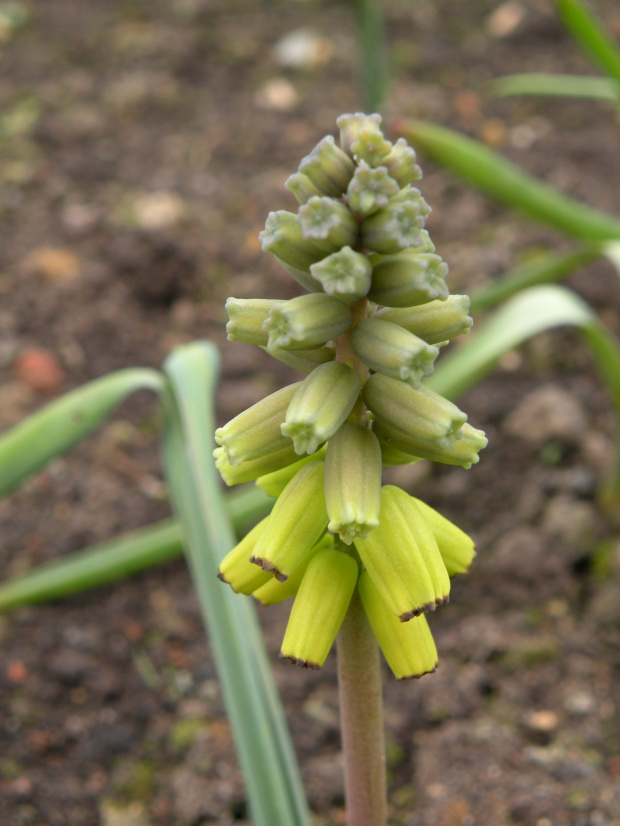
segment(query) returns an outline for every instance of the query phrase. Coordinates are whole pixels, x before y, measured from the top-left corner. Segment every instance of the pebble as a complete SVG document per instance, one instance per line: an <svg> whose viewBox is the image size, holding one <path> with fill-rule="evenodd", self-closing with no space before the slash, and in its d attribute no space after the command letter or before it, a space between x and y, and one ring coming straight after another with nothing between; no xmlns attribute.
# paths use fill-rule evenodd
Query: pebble
<svg viewBox="0 0 620 826"><path fill-rule="evenodd" d="M329 61L333 53L333 47L330 41L308 28L299 28L289 33L280 39L274 47L274 53L277 63L284 68L307 70L323 65Z"/></svg>
<svg viewBox="0 0 620 826"><path fill-rule="evenodd" d="M566 494L561 494L550 499L545 507L542 518L542 531L559 539L565 544L566 558L573 561L580 558L583 554L591 552L597 533L597 521L595 508L587 502L578 500Z"/></svg>
<svg viewBox="0 0 620 826"><path fill-rule="evenodd" d="M558 716L555 712L548 710L539 710L527 714L524 719L525 725L530 729L537 732L548 733L554 731L558 726L560 721Z"/></svg>
<svg viewBox="0 0 620 826"><path fill-rule="evenodd" d="M138 197L134 203L134 212L136 221L139 227L145 230L160 230L178 225L183 219L188 211L184 200L174 193L163 191L153 192Z"/></svg>
<svg viewBox="0 0 620 826"><path fill-rule="evenodd" d="M516 0L508 0L495 9L489 16L486 21L486 30L492 36L499 39L510 36L519 26L526 16L526 10L524 6Z"/></svg>
<svg viewBox="0 0 620 826"><path fill-rule="evenodd" d="M51 247L45 246L33 250L22 260L22 269L26 274L40 276L51 282L62 284L72 282L80 276L81 268L79 260L72 250L65 248Z"/></svg>
<svg viewBox="0 0 620 826"><path fill-rule="evenodd" d="M299 96L293 85L287 79L280 77L276 77L267 81L256 93L254 99L255 105L260 109L286 112L291 110L297 106L299 102Z"/></svg>
<svg viewBox="0 0 620 826"><path fill-rule="evenodd" d="M38 348L33 348L20 353L13 366L16 375L21 382L32 390L44 393L50 393L58 390L65 380L65 374L56 356L51 351Z"/></svg>
<svg viewBox="0 0 620 826"><path fill-rule="evenodd" d="M586 430L586 418L580 403L571 395L557 385L549 384L533 391L524 397L504 422L504 429L508 435L515 436L539 447L554 438L571 443L579 441Z"/></svg>

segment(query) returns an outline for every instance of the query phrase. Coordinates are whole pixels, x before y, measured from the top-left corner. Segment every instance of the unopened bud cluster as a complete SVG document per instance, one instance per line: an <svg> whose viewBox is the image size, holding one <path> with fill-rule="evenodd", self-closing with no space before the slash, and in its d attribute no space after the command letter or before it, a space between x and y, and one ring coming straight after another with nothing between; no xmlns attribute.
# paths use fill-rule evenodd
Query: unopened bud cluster
<svg viewBox="0 0 620 826"><path fill-rule="evenodd" d="M449 600L450 577L468 570L475 554L473 543L463 532L431 508L395 486L382 485L382 467L426 459L470 468L487 442L484 433L468 425L466 414L422 383L432 372L441 346L471 327L468 296L450 295L445 280L449 268L438 255L423 225L430 209L413 183L422 177L413 149L401 138L394 145L382 135L380 115L353 114L339 117L340 141L324 137L286 184L300 204L297 214L285 211L271 212L260 236L263 250L271 252L308 293L289 300L228 298L228 338L261 346L275 358L307 375L304 379L265 398L216 431L216 465L228 485L251 481L278 499L272 511L224 558L218 575L238 592L252 595L265 605L295 597L280 655L305 667L320 667L329 653L356 587L386 660L398 678L418 677L435 669L438 656L424 614Z"/></svg>

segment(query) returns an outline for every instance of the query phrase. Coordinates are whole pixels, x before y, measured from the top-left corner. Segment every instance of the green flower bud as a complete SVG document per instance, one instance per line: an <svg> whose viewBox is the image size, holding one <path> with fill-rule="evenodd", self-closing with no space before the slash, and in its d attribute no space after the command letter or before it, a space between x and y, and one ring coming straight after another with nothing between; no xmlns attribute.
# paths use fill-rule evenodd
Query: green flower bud
<svg viewBox="0 0 620 826"><path fill-rule="evenodd" d="M286 350L274 349L270 351L265 349L272 357L292 368L306 374L310 372L320 365L334 360L336 353L333 347L326 346L310 350Z"/></svg>
<svg viewBox="0 0 620 826"><path fill-rule="evenodd" d="M438 299L442 301L447 299L449 292L445 283L448 267L438 255L430 254L406 253L385 257L373 265L372 285L368 295L373 302L391 307L411 307Z"/></svg>
<svg viewBox="0 0 620 826"><path fill-rule="evenodd" d="M378 441L370 429L354 423L345 423L328 442L325 464L325 495L329 519L328 529L334 533L338 533L343 542L350 544L359 537L364 538L379 525L381 493L381 452Z"/></svg>
<svg viewBox="0 0 620 826"><path fill-rule="evenodd" d="M396 448L420 457L420 449L429 449L450 450L462 435L462 429L467 417L458 407L425 386L415 389L408 385L376 372L367 381L363 390L364 401L377 418L376 428L385 426L400 436L400 443L395 442Z"/></svg>
<svg viewBox="0 0 620 826"><path fill-rule="evenodd" d="M288 177L285 183L285 187L291 191L300 204L306 203L311 197L324 194L304 173L298 172Z"/></svg>
<svg viewBox="0 0 620 826"><path fill-rule="evenodd" d="M387 206L379 210L365 219L361 225L361 236L362 242L367 248L379 253L387 255L397 253L405 249L421 245L423 238L421 232L430 209L422 197L419 190L408 187L391 199Z"/></svg>
<svg viewBox="0 0 620 826"><path fill-rule="evenodd" d="M255 547L251 561L267 571L273 573L279 581L285 581L311 550L321 537L327 527L328 519L324 495L324 462L317 461L308 464L301 468L289 483L277 500L269 517L268 522Z"/></svg>
<svg viewBox="0 0 620 826"><path fill-rule="evenodd" d="M286 411L297 389L303 383L299 382L281 389L255 404L234 418L224 426L216 430L215 437L217 444L223 447L228 460L234 468L243 462L259 458L286 448L288 443L281 433L280 426L285 420Z"/></svg>
<svg viewBox="0 0 620 826"><path fill-rule="evenodd" d="M229 321L226 326L228 341L240 340L250 344L266 346L267 342L267 334L262 325L267 318L271 308L276 301L275 299L239 299L231 297L226 300L225 306L229 317Z"/></svg>
<svg viewBox="0 0 620 826"><path fill-rule="evenodd" d="M415 505L404 491L393 486L384 486L381 491L381 517L379 526L364 539L355 539L355 546L367 571L374 584L391 611L404 622L449 601L450 581L435 540L419 512L416 519Z"/></svg>
<svg viewBox="0 0 620 826"><path fill-rule="evenodd" d="M382 457L382 466L387 467L412 464L420 460L420 458L400 450L393 445L391 441L386 441L380 433L377 433L377 427L375 422L375 428L373 432L377 435L380 446Z"/></svg>
<svg viewBox="0 0 620 826"><path fill-rule="evenodd" d="M468 469L479 461L478 453L487 445L488 441L483 431L475 429L465 422L462 428L460 437L450 449L443 449L432 443L424 443L419 440L415 440L408 435L384 422L377 422L374 430L380 442L384 459L384 464L408 464L417 459L425 459L451 465L456 465Z"/></svg>
<svg viewBox="0 0 620 826"><path fill-rule="evenodd" d="M359 224L346 205L332 198L324 197L313 197L304 205L299 208L298 217L303 237L309 239L329 253L333 252L344 246L355 245L359 234Z"/></svg>
<svg viewBox="0 0 620 826"><path fill-rule="evenodd" d="M396 324L375 318L362 320L355 326L350 337L351 344L358 357L373 370L408 383L413 387L419 387L423 378L433 372L435 360L439 354L439 350Z"/></svg>
<svg viewBox="0 0 620 826"><path fill-rule="evenodd" d="M387 168L391 177L396 180L400 188L405 187L413 181L418 180L422 178L422 171L416 162L416 154L413 148L409 146L404 138L399 138L387 156L382 160L382 164Z"/></svg>
<svg viewBox="0 0 620 826"><path fill-rule="evenodd" d="M264 605L278 604L296 595L304 575L310 562L319 551L328 549L333 551L333 536L326 534L311 550L305 559L293 572L285 582L279 582L274 576L269 576L269 581L253 592L253 596Z"/></svg>
<svg viewBox="0 0 620 826"><path fill-rule="evenodd" d="M324 137L310 154L301 161L298 171L306 175L322 194L332 197L341 197L346 190L349 182L354 172L355 166L351 159L336 145L333 136Z"/></svg>
<svg viewBox="0 0 620 826"><path fill-rule="evenodd" d="M318 447L334 435L348 417L358 398L360 390L360 379L352 368L342 362L331 362L315 369L301 384L289 404L284 422L281 427L282 434L293 440L295 450L299 455L314 453Z"/></svg>
<svg viewBox="0 0 620 826"><path fill-rule="evenodd" d="M256 481L256 486L264 491L269 495L276 498L281 494L286 486L301 468L310 462L325 459L326 450L326 446L324 446L314 454L308 455L301 459L295 454L297 460L293 464L260 477Z"/></svg>
<svg viewBox="0 0 620 826"><path fill-rule="evenodd" d="M415 499L416 503L435 538L444 563L450 577L468 572L476 555L475 545L473 541L468 535L446 518L421 500Z"/></svg>
<svg viewBox="0 0 620 826"><path fill-rule="evenodd" d="M279 470L300 461L290 441L286 447L274 453L268 454L259 458L243 462L237 466L233 466L228 459L224 447L218 447L213 451L216 467L226 484L230 486L253 481L262 476Z"/></svg>
<svg viewBox="0 0 620 826"><path fill-rule="evenodd" d="M377 167L383 164L384 159L388 156L392 149L392 145L384 136L378 124L373 124L367 121L358 132L356 139L351 146L354 158L358 164L365 162L371 167Z"/></svg>
<svg viewBox="0 0 620 826"><path fill-rule="evenodd" d="M333 297L321 293L299 296L288 301L275 302L264 325L268 335L268 349L310 349L317 348L346 331L352 323L351 311L344 303Z"/></svg>
<svg viewBox="0 0 620 826"><path fill-rule="evenodd" d="M473 321L469 315L470 298L465 295L450 295L444 300L435 300L415 306L400 309L388 307L383 308L375 313L374 318L389 321L402 327L430 344L438 344L470 331Z"/></svg>
<svg viewBox="0 0 620 826"><path fill-rule="evenodd" d="M340 132L340 144L342 148L350 157L354 156L353 144L357 142L360 137L362 132L377 132L381 135L380 125L382 121L381 115L377 114L367 115L363 113L356 113L354 114L344 114L338 117L336 122Z"/></svg>
<svg viewBox="0 0 620 826"><path fill-rule="evenodd" d="M325 293L346 302L351 302L366 295L371 285L372 266L368 258L362 254L354 251L349 246L345 246L341 249L310 267L312 275L322 286Z"/></svg>
<svg viewBox="0 0 620 826"><path fill-rule="evenodd" d="M384 601L368 573L364 571L359 576L358 589L364 608L378 643L391 670L398 679L419 678L436 670L438 659L436 647L425 616L421 615L405 623L400 622Z"/></svg>
<svg viewBox="0 0 620 826"><path fill-rule="evenodd" d="M356 169L347 191L347 199L350 209L359 216L365 217L388 205L389 199L399 193L399 184L389 175L386 166L380 166L373 169L363 161Z"/></svg>
<svg viewBox="0 0 620 826"><path fill-rule="evenodd" d="M266 526L267 518L265 518L252 529L223 559L218 569L218 578L232 587L235 592L247 595L251 594L272 579L271 575L250 563L250 557L259 538Z"/></svg>
<svg viewBox="0 0 620 826"><path fill-rule="evenodd" d="M347 611L358 578L358 565L351 556L337 551L324 550L317 553L310 562L304 575L292 608L279 656L303 667L317 669L322 666L334 642Z"/></svg>
<svg viewBox="0 0 620 826"><path fill-rule="evenodd" d="M314 284L309 274L309 266L324 257L325 252L310 240L303 237L300 225L295 214L284 210L269 213L264 230L258 235L263 251L270 252L299 280L299 274L305 277L310 285ZM316 292L316 284L312 289Z"/></svg>

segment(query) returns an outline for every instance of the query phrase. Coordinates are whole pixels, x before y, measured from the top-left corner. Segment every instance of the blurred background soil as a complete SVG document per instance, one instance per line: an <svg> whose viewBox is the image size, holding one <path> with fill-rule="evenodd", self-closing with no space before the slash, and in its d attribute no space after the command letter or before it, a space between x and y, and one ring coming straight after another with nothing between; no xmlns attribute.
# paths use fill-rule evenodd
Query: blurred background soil
<svg viewBox="0 0 620 826"><path fill-rule="evenodd" d="M270 210L295 207L282 183L342 112L360 110L353 9L345 0L152 0L43 0L0 6L0 428L6 429L62 392L109 371L133 365L159 365L174 346L202 337L222 345L223 373L217 407L220 424L296 376L254 347L225 341L225 297L292 297L297 285L259 248L258 235ZM491 443L473 471L419 465L390 475L470 531L480 551L471 575L455 581L451 604L430 618L441 657L437 674L409 684L385 677L391 824L405 826L601 826L620 823L620 545L615 525L596 508L596 494L611 457L614 423L608 399L578 334L563 331L541 336L503 360L492 376L460 401L475 426L485 428ZM4 826L185 826L248 823L242 786L214 670L185 564L180 560L124 582L51 605L21 610L0 619L0 823ZM385 0L395 78L386 114L430 118L476 136L564 191L620 214L619 117L609 104L549 99L492 100L487 83L495 76L524 70L593 72L556 20L549 0ZM0 503L0 568L6 577L170 514L158 457L159 418L152 396L135 396L96 436ZM428 229L451 270L451 291L466 291L501 273L535 249L563 247L564 239L496 207L426 161L422 191L433 208ZM288 608L260 611L317 824L344 824L334 654L320 673L308 673L276 660ZM610 266L600 262L569 280L614 331L620 330L620 285ZM596 0L597 9L620 39L620 12L614 0Z"/></svg>

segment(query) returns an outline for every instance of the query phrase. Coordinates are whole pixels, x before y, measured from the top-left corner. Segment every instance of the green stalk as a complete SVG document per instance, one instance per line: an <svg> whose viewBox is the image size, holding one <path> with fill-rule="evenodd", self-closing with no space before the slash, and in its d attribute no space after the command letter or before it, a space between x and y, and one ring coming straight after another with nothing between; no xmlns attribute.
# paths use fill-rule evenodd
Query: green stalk
<svg viewBox="0 0 620 826"><path fill-rule="evenodd" d="M387 95L388 74L385 26L382 11L382 0L355 0L355 9L358 27L359 47L359 57L361 65L361 73L363 93L364 111L368 113L380 112Z"/></svg>
<svg viewBox="0 0 620 826"><path fill-rule="evenodd" d="M579 0L554 0L563 23L583 49L609 76L620 82L620 50L617 43L610 36L603 25L587 5Z"/></svg>
<svg viewBox="0 0 620 826"><path fill-rule="evenodd" d="M41 565L29 572L0 585L0 611L7 611L21 606L41 603L62 598L113 582L176 558L183 554L183 533L177 519L171 518L141 529ZM257 488L249 486L243 489L229 493L226 497L226 504L236 534L240 535L251 522L267 513L274 501Z"/></svg>
<svg viewBox="0 0 620 826"><path fill-rule="evenodd" d="M358 594L355 591L338 638L338 673L342 745L345 758L345 794L348 826L385 826L387 819L386 765L381 676L378 647Z"/></svg>
<svg viewBox="0 0 620 826"><path fill-rule="evenodd" d="M347 823L351 826L387 826L387 799L381 675L378 646L356 590L338 636L338 671L342 743L344 762ZM368 303L366 297L350 304L353 322L351 328L336 340L337 360L346 363L356 371L363 383L368 377L368 368L356 355L350 344L350 333L357 323L367 317ZM361 400L352 413L357 419L364 414Z"/></svg>

